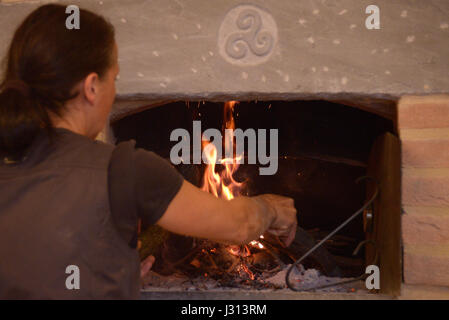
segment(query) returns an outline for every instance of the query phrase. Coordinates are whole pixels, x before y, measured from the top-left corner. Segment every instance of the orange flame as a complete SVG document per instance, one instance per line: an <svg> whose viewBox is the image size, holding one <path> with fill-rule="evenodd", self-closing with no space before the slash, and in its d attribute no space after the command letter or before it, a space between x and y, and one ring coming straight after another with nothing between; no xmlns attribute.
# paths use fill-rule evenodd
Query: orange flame
<svg viewBox="0 0 449 320"><path fill-rule="evenodd" d="M235 101L230 101L225 103L224 110L224 123L222 129L226 155L232 154L232 158L224 158L218 162L217 157L217 150L214 144L206 140L202 140L203 152L209 163L206 168L203 181L202 190L210 193L220 198L224 198L230 200L240 195L244 184L243 182L237 182L233 177L239 166L242 155L236 155L236 147L233 135L226 135L226 129L235 129L235 123L233 113L235 104L239 102ZM247 257L252 254L247 244L243 246L228 246L227 251L236 256ZM245 272L249 275L250 279L254 280L255 276L244 263L241 263L239 269ZM250 246L257 247L262 250L265 247L258 241L254 240L249 243ZM219 173L216 172L216 164L224 165L224 169Z"/></svg>
<svg viewBox="0 0 449 320"><path fill-rule="evenodd" d="M235 144L233 140L233 137L225 134L225 129L235 129L235 123L233 115L233 112L236 101L230 101L225 103L224 110L224 116L223 135L225 142L225 149L228 150L232 145L234 158L224 158L220 160L217 160L217 151L215 145L205 140L202 141L203 147L203 151L209 163L205 171L204 176L203 185L201 189L207 192L211 193L217 197L223 198L230 200L240 195L243 183L237 181L232 177L237 170L242 156L235 156ZM224 170L217 174L216 167L217 163L224 166Z"/></svg>
<svg viewBox="0 0 449 320"><path fill-rule="evenodd" d="M233 158L225 158L217 163L224 165L224 169L219 173L216 172L217 156L217 151L215 145L205 140L202 141L203 151L209 162L204 174L202 190L211 193L216 196L230 200L241 194L242 187L244 186L244 182L237 182L233 177L234 173L237 171L242 155L236 156L235 153L235 139L231 136L225 134L225 129L235 129L235 123L233 113L235 104L239 102L236 101L227 101L224 106L224 124L222 129L225 142L225 150L229 151L229 148L233 148ZM265 247L258 241L255 240L250 242L250 245L262 249ZM235 255L239 255L239 251L231 247L228 251ZM249 253L249 250L247 246L246 248Z"/></svg>

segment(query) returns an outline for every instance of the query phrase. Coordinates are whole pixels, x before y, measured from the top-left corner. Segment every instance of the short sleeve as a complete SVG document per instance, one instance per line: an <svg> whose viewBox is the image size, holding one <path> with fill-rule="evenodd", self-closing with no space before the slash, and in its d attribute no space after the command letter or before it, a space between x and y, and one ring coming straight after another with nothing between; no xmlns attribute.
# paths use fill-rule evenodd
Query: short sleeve
<svg viewBox="0 0 449 320"><path fill-rule="evenodd" d="M162 216L170 203L176 195L181 187L184 179L180 173L166 160L153 152L134 147L136 141L132 140L118 144L112 154L109 166L109 198L112 218L121 236L134 248L137 243L137 228L138 220L141 219L144 228L156 223Z"/></svg>
<svg viewBox="0 0 449 320"><path fill-rule="evenodd" d="M166 160L153 152L150 152L143 149L137 149L135 153L136 177L136 182L137 210L139 218L141 218L143 226L148 226L156 223L162 216L170 203L176 195L181 187L183 182L183 178L179 172Z"/></svg>

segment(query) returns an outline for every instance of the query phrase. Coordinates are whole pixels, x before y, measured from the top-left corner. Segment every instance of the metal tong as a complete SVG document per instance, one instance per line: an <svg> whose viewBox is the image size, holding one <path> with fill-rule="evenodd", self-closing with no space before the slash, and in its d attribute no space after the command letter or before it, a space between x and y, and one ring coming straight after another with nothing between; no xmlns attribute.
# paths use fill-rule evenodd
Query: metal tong
<svg viewBox="0 0 449 320"><path fill-rule="evenodd" d="M290 279L290 275L293 269L307 257L324 243L330 238L338 232L350 222L367 209L370 208L371 219L373 219L372 215L374 211L371 208L373 203L377 197L379 193L379 185L377 181L373 178L368 176L363 176L354 181L358 183L363 180L371 180L376 183L376 187L373 195L366 204L365 204L357 211L340 225L333 231L314 246L309 250L300 258L291 265L287 271L285 279L287 287L292 290L297 292L302 291L308 291L320 289L358 281L363 279L367 277L367 274L363 274L358 277L348 280L340 281L324 285L307 288L296 288L291 284ZM362 246L368 243L372 244L374 246L376 253L372 264L377 264L379 256L378 248L374 240L364 240L358 244L357 248L354 250L353 255L357 255Z"/></svg>

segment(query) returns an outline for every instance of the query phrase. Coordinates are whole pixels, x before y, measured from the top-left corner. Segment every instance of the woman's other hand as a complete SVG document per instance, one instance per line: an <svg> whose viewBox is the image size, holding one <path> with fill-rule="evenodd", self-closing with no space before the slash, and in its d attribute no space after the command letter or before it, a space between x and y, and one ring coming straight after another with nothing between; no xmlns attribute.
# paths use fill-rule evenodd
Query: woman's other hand
<svg viewBox="0 0 449 320"><path fill-rule="evenodd" d="M143 281L145 277L149 272L153 265L155 261L155 257L151 255L150 255L141 262L140 267L141 270L140 275L142 281Z"/></svg>

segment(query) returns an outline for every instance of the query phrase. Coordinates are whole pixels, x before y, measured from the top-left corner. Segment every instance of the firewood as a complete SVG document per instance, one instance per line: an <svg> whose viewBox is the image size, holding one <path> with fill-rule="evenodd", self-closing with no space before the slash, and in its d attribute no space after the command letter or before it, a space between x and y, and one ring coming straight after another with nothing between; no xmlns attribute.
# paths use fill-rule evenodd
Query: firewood
<svg viewBox="0 0 449 320"><path fill-rule="evenodd" d="M141 261L148 257L150 255L158 256L159 252L160 254L161 247L164 242L169 236L169 232L156 225L150 227L139 234L139 241L141 242L141 246L139 250L139 253Z"/></svg>

